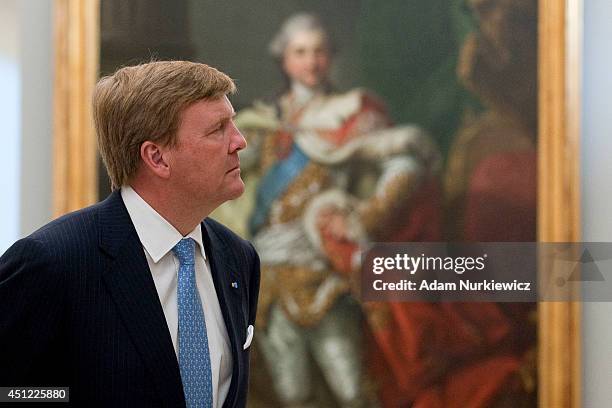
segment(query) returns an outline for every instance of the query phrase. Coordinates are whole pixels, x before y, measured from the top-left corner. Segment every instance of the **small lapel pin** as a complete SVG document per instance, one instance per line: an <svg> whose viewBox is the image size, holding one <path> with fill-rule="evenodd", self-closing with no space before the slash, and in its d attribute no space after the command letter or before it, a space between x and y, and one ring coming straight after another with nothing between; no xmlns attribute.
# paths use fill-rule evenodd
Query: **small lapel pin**
<svg viewBox="0 0 612 408"><path fill-rule="evenodd" d="M238 282L232 282L231 285L231 287L237 289L238 287Z"/></svg>

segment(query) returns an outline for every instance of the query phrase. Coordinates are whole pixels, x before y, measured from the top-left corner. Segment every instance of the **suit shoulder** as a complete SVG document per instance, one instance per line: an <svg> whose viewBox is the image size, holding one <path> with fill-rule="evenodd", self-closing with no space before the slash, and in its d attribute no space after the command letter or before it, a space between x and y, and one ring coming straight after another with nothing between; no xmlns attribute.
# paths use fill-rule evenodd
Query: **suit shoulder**
<svg viewBox="0 0 612 408"><path fill-rule="evenodd" d="M211 218L206 218L204 221L205 226L215 234L228 245L241 247L244 250L250 251L253 247L251 243L240 236L224 225L215 220Z"/></svg>
<svg viewBox="0 0 612 408"><path fill-rule="evenodd" d="M31 287L30 283L35 283L43 287L50 287L54 285L53 282L63 281L63 274L56 261L56 253L47 242L28 236L17 241L3 253L0 259L0 297L7 296L1 291L9 291L20 290Z"/></svg>
<svg viewBox="0 0 612 408"><path fill-rule="evenodd" d="M78 250L82 250L83 246L97 242L98 237L96 221L100 203L69 213L58 218L52 221L35 231L27 237L40 242L46 246L55 250L68 249L74 246L78 247Z"/></svg>

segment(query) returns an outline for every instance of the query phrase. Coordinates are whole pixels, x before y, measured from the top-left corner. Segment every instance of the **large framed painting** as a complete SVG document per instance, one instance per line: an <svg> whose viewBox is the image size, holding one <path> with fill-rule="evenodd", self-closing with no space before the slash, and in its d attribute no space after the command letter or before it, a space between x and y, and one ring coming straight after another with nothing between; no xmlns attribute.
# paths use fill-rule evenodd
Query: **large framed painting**
<svg viewBox="0 0 612 408"><path fill-rule="evenodd" d="M61 214L104 198L110 187L96 153L90 106L91 91L96 79L124 65L163 59L186 59L213 64L234 78L240 91L230 98L237 112L235 120L250 145L240 155L247 188L244 195L211 214L253 242L262 259L262 278L249 401L251 407L319 406L447 407L580 406L580 304L576 302L508 303L468 303L362 302L358 288L360 249L374 242L571 242L580 240L578 149L579 142L581 0L476 0L394 1L346 0L341 2L269 0L256 5L240 0L217 6L198 1L55 0L55 214Z"/></svg>

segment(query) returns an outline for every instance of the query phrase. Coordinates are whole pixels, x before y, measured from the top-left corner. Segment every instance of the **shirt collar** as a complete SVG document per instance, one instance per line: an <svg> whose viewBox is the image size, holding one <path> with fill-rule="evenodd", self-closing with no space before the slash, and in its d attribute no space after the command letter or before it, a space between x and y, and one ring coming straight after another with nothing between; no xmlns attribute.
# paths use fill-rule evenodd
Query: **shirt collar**
<svg viewBox="0 0 612 408"><path fill-rule="evenodd" d="M201 224L198 224L194 230L184 237L164 218L152 207L130 186L123 186L121 189L121 195L130 217L140 240L144 248L150 256L155 264L170 251L182 238L192 238L196 243L199 248L203 258L206 259L201 228Z"/></svg>

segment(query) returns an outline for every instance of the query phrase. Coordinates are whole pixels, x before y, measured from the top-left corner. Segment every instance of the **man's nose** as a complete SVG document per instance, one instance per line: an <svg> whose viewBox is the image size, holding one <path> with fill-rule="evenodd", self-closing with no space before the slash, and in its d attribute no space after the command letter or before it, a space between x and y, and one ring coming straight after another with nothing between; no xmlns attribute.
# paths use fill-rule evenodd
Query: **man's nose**
<svg viewBox="0 0 612 408"><path fill-rule="evenodd" d="M234 124L232 122L232 133L230 143L230 153L231 153L245 149L247 146L247 144L246 140L242 134Z"/></svg>

